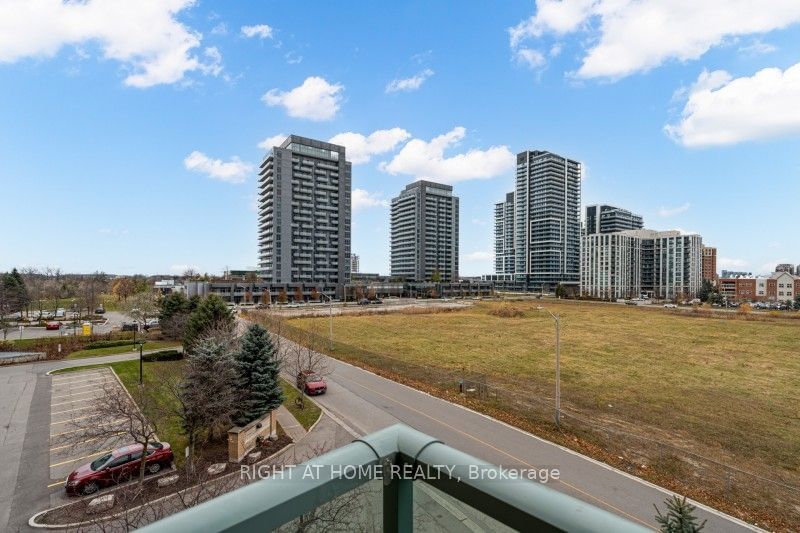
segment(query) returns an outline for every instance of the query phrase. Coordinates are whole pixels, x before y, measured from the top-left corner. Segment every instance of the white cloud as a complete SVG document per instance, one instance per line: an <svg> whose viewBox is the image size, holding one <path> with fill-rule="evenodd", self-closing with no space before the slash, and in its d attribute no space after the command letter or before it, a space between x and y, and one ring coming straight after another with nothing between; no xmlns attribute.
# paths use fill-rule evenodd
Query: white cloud
<svg viewBox="0 0 800 533"><path fill-rule="evenodd" d="M545 56L538 50L527 48L521 48L515 51L515 56L518 62L530 68L535 69L542 67L547 63Z"/></svg>
<svg viewBox="0 0 800 533"><path fill-rule="evenodd" d="M334 136L328 141L331 143L345 146L347 159L354 164L360 164L368 162L372 155L381 154L393 150L397 145L411 137L411 134L402 128L396 127L390 129L378 130L367 136L358 133L350 132L341 133Z"/></svg>
<svg viewBox="0 0 800 533"><path fill-rule="evenodd" d="M357 188L352 189L352 196L351 203L353 212L354 211L366 208L375 207L389 207L389 202L382 197L382 193L371 193L363 189Z"/></svg>
<svg viewBox="0 0 800 533"><path fill-rule="evenodd" d="M298 64L302 62L303 56L293 51L290 51L285 54L285 59L288 64Z"/></svg>
<svg viewBox="0 0 800 533"><path fill-rule="evenodd" d="M658 211L658 215L661 217L669 217L689 211L691 204L688 202L680 206L669 208L662 206Z"/></svg>
<svg viewBox="0 0 800 533"><path fill-rule="evenodd" d="M769 43L766 43L758 39L754 39L749 45L739 47L738 51L745 55L752 56L765 55L777 51L777 47Z"/></svg>
<svg viewBox="0 0 800 533"><path fill-rule="evenodd" d="M314 76L306 78L302 85L288 91L281 91L273 88L262 96L262 100L269 106L281 106L285 108L289 116L317 121L330 120L334 118L339 109L344 88L342 84L330 84L323 78Z"/></svg>
<svg viewBox="0 0 800 533"><path fill-rule="evenodd" d="M264 150L270 150L276 146L280 146L283 141L289 136L280 132L279 134L266 138L259 143L258 142L258 147Z"/></svg>
<svg viewBox="0 0 800 533"><path fill-rule="evenodd" d="M484 219L474 218L470 221L475 225L479 225L482 226L486 224L486 222Z"/></svg>
<svg viewBox="0 0 800 533"><path fill-rule="evenodd" d="M493 146L486 150L475 149L448 157L443 156L445 150L451 148L463 139L466 133L465 128L459 126L447 133L434 138L429 142L419 139L411 139L391 161L381 163L378 168L393 175L402 174L412 175L420 179L429 179L440 182L449 183L473 179L484 179L506 174L515 167L515 157L506 146Z"/></svg>
<svg viewBox="0 0 800 533"><path fill-rule="evenodd" d="M718 260L718 265L720 269L731 270L735 270L744 269L749 266L749 262L743 259L736 258L720 257Z"/></svg>
<svg viewBox="0 0 800 533"><path fill-rule="evenodd" d="M220 22L220 23L214 26L211 31L211 34L216 35L226 35L227 33L227 27L225 23L224 22Z"/></svg>
<svg viewBox="0 0 800 533"><path fill-rule="evenodd" d="M201 71L207 75L218 76L222 71L222 55L216 47L209 47L204 49L204 56L208 59L207 63L201 65Z"/></svg>
<svg viewBox="0 0 800 533"><path fill-rule="evenodd" d="M241 34L248 38L257 37L261 39L272 38L273 36L273 30L271 26L264 24L260 24L262 25L244 26L241 27Z"/></svg>
<svg viewBox="0 0 800 533"><path fill-rule="evenodd" d="M554 58L557 57L561 54L563 47L564 46L560 43L555 43L551 48L550 47L549 56Z"/></svg>
<svg viewBox="0 0 800 533"><path fill-rule="evenodd" d="M800 3L795 0L706 0L699 2L692 0L536 0L536 14L508 30L512 52L516 52L527 39L538 39L547 34L558 36L580 31L587 34L588 49L575 75L580 78L620 78L657 67L669 60L689 61L698 59L710 49L723 44L732 37L766 33L800 21Z"/></svg>
<svg viewBox="0 0 800 533"><path fill-rule="evenodd" d="M102 50L103 57L123 63L128 73L124 81L125 85L142 88L182 81L188 72L196 71L205 72L206 66L194 52L200 46L202 35L176 20L177 15L194 4L194 0L142 0L135 2L120 2L108 0L91 0L68 2L57 0L22 0L0 2L0 62L12 63L27 57L54 57L63 46L80 46L96 41Z"/></svg>
<svg viewBox="0 0 800 533"><path fill-rule="evenodd" d="M203 173L214 179L231 183L241 183L245 181L246 177L254 171L253 165L242 161L237 157L233 157L230 161L226 162L219 159L213 159L198 151L194 151L184 159L184 165L188 170Z"/></svg>
<svg viewBox="0 0 800 533"><path fill-rule="evenodd" d="M385 88L386 93L400 92L401 91L407 92L414 91L420 88L425 81L430 77L434 75L434 71L428 68L409 78L399 79L392 80Z"/></svg>
<svg viewBox="0 0 800 533"><path fill-rule="evenodd" d="M734 78L725 71L703 72L690 91L679 122L665 126L666 133L675 141L685 146L696 147L733 144L746 141L800 134L800 62L782 71L777 68L766 68L749 77Z"/></svg>

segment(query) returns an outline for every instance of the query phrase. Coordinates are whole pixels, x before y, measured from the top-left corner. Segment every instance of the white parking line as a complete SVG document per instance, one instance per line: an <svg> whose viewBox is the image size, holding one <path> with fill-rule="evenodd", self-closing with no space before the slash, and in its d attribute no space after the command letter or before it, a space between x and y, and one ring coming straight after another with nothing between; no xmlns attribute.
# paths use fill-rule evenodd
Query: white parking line
<svg viewBox="0 0 800 533"><path fill-rule="evenodd" d="M89 418L93 415L91 415L87 416L68 419L63 421L53 422L50 424L51 426L56 425L63 424L79 420L83 420L84 419Z"/></svg>
<svg viewBox="0 0 800 533"><path fill-rule="evenodd" d="M76 400L73 400L56 403L51 404L51 408L57 406L69 404L74 403L83 402L97 398L101 398L104 396L100 395L102 396L91 396L89 397ZM84 393L87 394L89 393Z"/></svg>
<svg viewBox="0 0 800 533"><path fill-rule="evenodd" d="M96 384L91 384L89 385L85 385L74 387L70 387L61 391L52 391L54 392L58 392L62 393L73 390L78 389L80 389L92 387L96 387ZM113 381L109 380L105 380L98 382L99 383L110 383Z"/></svg>
<svg viewBox="0 0 800 533"><path fill-rule="evenodd" d="M106 375L109 373L105 371L98 371L100 372L82 373L76 373L69 377L59 378L58 379L54 378L52 381L54 385L61 383L74 381L78 380L82 380L86 378L93 379L98 376Z"/></svg>
<svg viewBox="0 0 800 533"><path fill-rule="evenodd" d="M93 457L99 456L113 451L113 448L84 456L66 460L61 462L49 465L51 469L52 468L75 462Z"/></svg>
<svg viewBox="0 0 800 533"><path fill-rule="evenodd" d="M51 440L54 437L75 433L80 431L84 431L89 429L91 428L80 428L74 430L68 431L52 434L50 436ZM125 420L126 419L119 419L111 421L112 424L117 422L121 422Z"/></svg>
<svg viewBox="0 0 800 533"><path fill-rule="evenodd" d="M74 397L91 394L94 394L99 391L85 391L83 392L78 392L74 393L55 396L51 397L51 400L67 398Z"/></svg>
<svg viewBox="0 0 800 533"><path fill-rule="evenodd" d="M48 485L47 486L48 489L57 486L62 486L65 484L66 480L66 478L59 481L52 483Z"/></svg>
<svg viewBox="0 0 800 533"><path fill-rule="evenodd" d="M64 388L65 387L69 388L76 384L87 383L95 383L104 381L108 379L106 376L100 376L96 378L78 380L56 384L52 385L54 389L60 387Z"/></svg>
<svg viewBox="0 0 800 533"><path fill-rule="evenodd" d="M83 377L90 376L98 374L107 374L109 370L105 368L101 368L96 370L90 371L87 370L71 372L72 375L62 375L62 377L53 378L53 382L62 381L71 379L75 379L75 377Z"/></svg>
<svg viewBox="0 0 800 533"><path fill-rule="evenodd" d="M79 443L74 443L53 447L49 448L51 452L62 449L74 446L77 444L81 444L99 440L107 438L105 437L97 437L95 438L87 439ZM125 431L118 431L120 432L113 433L108 435L108 438L125 433Z"/></svg>
<svg viewBox="0 0 800 533"><path fill-rule="evenodd" d="M62 411L55 412L51 412L51 416L56 415L63 414L71 412L84 410L91 409L94 407L92 406L84 406L86 407L81 407L73 409Z"/></svg>

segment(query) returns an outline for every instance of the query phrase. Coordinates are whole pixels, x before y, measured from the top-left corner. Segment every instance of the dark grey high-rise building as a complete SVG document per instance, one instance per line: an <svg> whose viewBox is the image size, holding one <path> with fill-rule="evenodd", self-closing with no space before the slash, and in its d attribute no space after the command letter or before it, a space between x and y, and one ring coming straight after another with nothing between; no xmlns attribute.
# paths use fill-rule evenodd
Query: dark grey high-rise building
<svg viewBox="0 0 800 533"><path fill-rule="evenodd" d="M586 207L585 228L586 235L609 233L628 230L643 229L643 221L642 217L628 210L609 205L600 204Z"/></svg>
<svg viewBox="0 0 800 533"><path fill-rule="evenodd" d="M291 134L279 147L273 147L261 163L259 173L259 257L260 275L266 281L276 283L315 283L342 286L350 281L351 239L351 163L346 160L344 147Z"/></svg>
<svg viewBox="0 0 800 533"><path fill-rule="evenodd" d="M506 194L506 200L495 204L495 274L513 274L515 262L514 239L514 192Z"/></svg>
<svg viewBox="0 0 800 533"><path fill-rule="evenodd" d="M453 195L451 186L422 180L410 184L396 197L391 200L391 276L419 282L431 281L437 271L442 282L457 281L459 273L459 198Z"/></svg>
<svg viewBox="0 0 800 533"><path fill-rule="evenodd" d="M524 282L528 290L553 291L558 284L577 288L580 281L580 241L581 163L550 152L537 150L521 152L517 156L515 199L515 229L514 234L515 266L514 270L515 280Z"/></svg>

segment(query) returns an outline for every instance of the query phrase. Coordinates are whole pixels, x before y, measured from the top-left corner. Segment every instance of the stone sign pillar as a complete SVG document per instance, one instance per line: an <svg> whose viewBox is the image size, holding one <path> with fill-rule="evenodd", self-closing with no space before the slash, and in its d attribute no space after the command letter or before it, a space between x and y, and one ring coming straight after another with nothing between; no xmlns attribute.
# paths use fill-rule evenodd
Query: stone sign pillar
<svg viewBox="0 0 800 533"><path fill-rule="evenodd" d="M237 426L228 431L228 450L230 462L240 463L245 456L256 447L258 437L268 438L277 436L277 421L274 415L274 411L270 411L260 418L253 421L243 427Z"/></svg>

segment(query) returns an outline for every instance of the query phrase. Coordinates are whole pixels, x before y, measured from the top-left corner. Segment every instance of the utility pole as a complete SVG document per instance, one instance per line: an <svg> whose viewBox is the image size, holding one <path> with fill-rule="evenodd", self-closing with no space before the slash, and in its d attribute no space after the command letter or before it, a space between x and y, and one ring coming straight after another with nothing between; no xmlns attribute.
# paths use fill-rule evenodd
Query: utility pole
<svg viewBox="0 0 800 533"><path fill-rule="evenodd" d="M555 421L558 428L560 428L561 395L560 388L560 316L553 313L547 309L540 306L536 310L542 311L546 311L553 319L555 323L555 328L556 366L555 411Z"/></svg>
<svg viewBox="0 0 800 533"><path fill-rule="evenodd" d="M139 346L139 353L140 357L139 362L139 384L142 385L143 383L143 341L140 341Z"/></svg>

